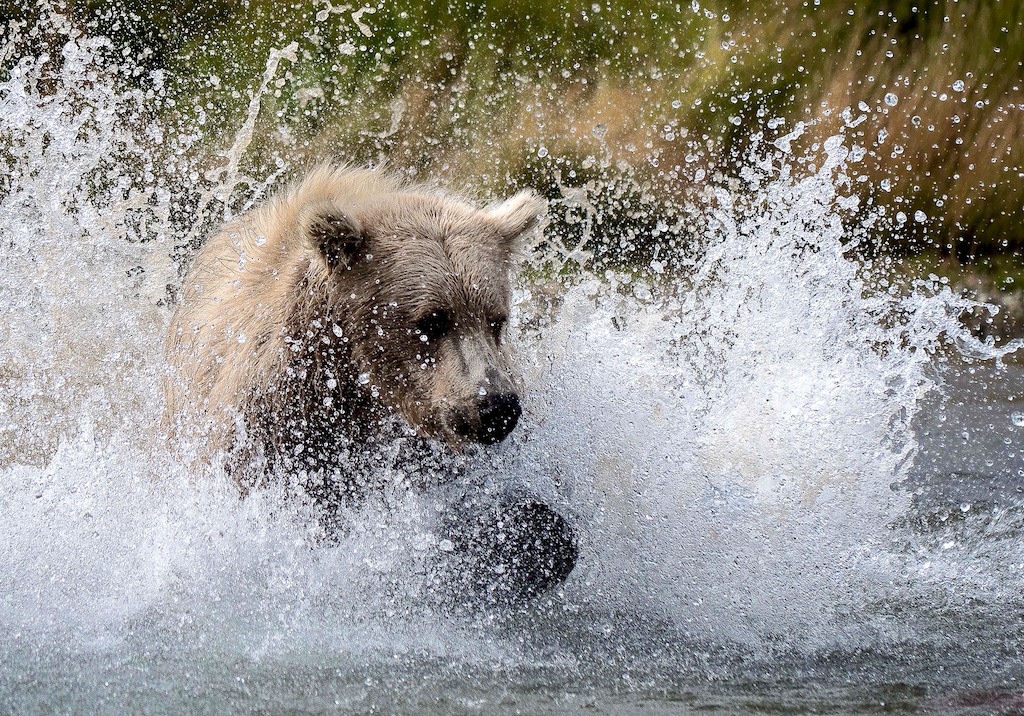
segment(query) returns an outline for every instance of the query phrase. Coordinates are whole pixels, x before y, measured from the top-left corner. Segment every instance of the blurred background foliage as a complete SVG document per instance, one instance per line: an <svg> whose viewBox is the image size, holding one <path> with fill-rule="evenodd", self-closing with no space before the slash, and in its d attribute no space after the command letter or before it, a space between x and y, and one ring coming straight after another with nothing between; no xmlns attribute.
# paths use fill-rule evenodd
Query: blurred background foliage
<svg viewBox="0 0 1024 716"><path fill-rule="evenodd" d="M154 107L162 120L200 138L207 173L227 171L233 147L245 146L244 173L251 186L327 157L362 163L383 163L479 195L501 195L521 185L532 185L556 201L549 238L563 254L581 261L624 259L642 264L696 239L700 227L689 226L687 208L707 201L708 187L736 181L748 155L803 129L791 143L795 162L812 164L823 139L839 132L865 156L849 173L861 206L849 219L852 227L873 215L872 240L857 247L867 257L913 257L915 271L976 269L998 290L1024 286L1024 140L1024 2L983 0L868 0L688 1L560 0L556 2L445 0L371 3L317 0L75 0L27 5L7 0L5 66L20 53L38 53L66 40L47 33L38 16L57 12L81 32L112 39L112 58L122 58L124 82L159 92Z"/></svg>

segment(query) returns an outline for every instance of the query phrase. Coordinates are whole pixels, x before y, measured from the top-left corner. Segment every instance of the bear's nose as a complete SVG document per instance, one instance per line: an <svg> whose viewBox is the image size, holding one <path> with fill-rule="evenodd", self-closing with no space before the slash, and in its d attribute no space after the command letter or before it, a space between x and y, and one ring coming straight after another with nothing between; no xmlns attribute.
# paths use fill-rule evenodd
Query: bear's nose
<svg viewBox="0 0 1024 716"><path fill-rule="evenodd" d="M490 394L482 398L478 404L480 420L480 431L477 437L479 442L489 445L498 443L510 434L515 427L522 411L518 396L512 393Z"/></svg>

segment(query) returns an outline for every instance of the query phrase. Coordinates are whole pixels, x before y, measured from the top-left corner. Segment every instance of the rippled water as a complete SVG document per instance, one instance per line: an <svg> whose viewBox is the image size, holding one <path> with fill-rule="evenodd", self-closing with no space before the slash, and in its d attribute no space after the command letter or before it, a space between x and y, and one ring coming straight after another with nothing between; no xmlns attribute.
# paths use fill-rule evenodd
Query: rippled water
<svg viewBox="0 0 1024 716"><path fill-rule="evenodd" d="M255 198L261 190L238 184L236 153L223 173L189 169L190 136L170 140L149 116L150 96L120 91L89 73L100 41L83 39L65 45L57 91L39 89L39 59L26 59L0 88L0 127L6 148L0 196L0 372L0 709L6 712L189 713L266 712L560 713L592 710L616 712L1014 712L1024 708L1022 423L1024 372L959 326L960 313L981 310L936 281L890 290L887 276L849 258L843 219L855 203L846 180L853 161L842 136L828 141L816 166L793 169L787 146L768 146L735 187L717 189L699 215L706 247L684 276L579 273L566 287L535 278L521 280L511 326L527 388L526 415L512 440L469 458L464 479L478 485L525 484L574 517L581 535L582 559L564 588L527 607L454 613L437 608L427 564L436 545L437 494L395 488L352 516L352 531L336 546L317 545L310 513L273 489L240 501L222 473L191 472L166 452L160 430L160 347L177 275L175 248L205 231L198 217L234 191ZM180 171L195 180L188 190L167 178ZM182 154L169 160L162 141Z"/></svg>

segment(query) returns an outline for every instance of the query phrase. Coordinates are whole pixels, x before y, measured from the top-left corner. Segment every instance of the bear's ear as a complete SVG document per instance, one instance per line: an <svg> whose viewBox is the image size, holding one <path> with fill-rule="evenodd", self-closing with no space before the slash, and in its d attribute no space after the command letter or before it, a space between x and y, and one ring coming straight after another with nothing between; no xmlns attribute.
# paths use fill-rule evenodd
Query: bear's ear
<svg viewBox="0 0 1024 716"><path fill-rule="evenodd" d="M534 229L543 219L547 209L547 201L528 190L518 193L507 200L490 205L483 210L485 217L495 226L507 245L513 244L516 239Z"/></svg>
<svg viewBox="0 0 1024 716"><path fill-rule="evenodd" d="M362 226L358 220L343 211L332 202L324 201L308 203L301 209L298 222L300 230L310 245L323 256L329 270L350 268L365 245L365 237Z"/></svg>

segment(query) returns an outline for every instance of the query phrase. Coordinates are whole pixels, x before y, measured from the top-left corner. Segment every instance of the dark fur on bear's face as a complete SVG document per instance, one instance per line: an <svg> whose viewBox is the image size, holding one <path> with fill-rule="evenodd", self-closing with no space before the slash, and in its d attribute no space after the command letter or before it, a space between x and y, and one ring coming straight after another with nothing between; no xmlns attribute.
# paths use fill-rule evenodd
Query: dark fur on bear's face
<svg viewBox="0 0 1024 716"><path fill-rule="evenodd" d="M327 283L329 300L350 349L355 382L390 409L399 413L421 433L457 445L468 440L490 444L502 440L515 426L521 411L518 392L502 341L509 310L509 264L512 240L537 220L535 200L530 199L534 214L510 215L508 205L481 211L440 197L412 195L346 208L324 202L305 208L302 219L306 231L320 251L331 273Z"/></svg>

